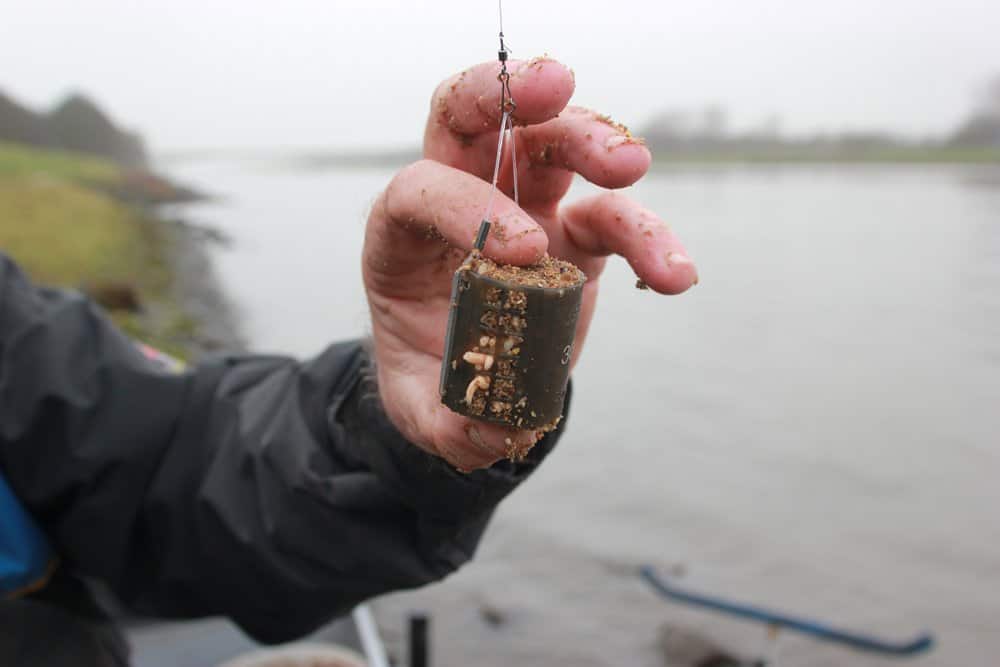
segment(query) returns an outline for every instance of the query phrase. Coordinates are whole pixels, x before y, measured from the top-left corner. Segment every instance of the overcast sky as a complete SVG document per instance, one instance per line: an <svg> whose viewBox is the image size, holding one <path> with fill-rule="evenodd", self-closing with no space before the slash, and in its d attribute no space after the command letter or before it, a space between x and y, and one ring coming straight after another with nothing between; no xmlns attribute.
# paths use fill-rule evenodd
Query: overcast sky
<svg viewBox="0 0 1000 667"><path fill-rule="evenodd" d="M45 106L72 89L90 93L119 120L142 132L154 149L401 146L419 142L430 93L439 79L470 64L496 57L497 3L487 0L424 2L307 2L86 0L3 0L0 10L0 88L32 105ZM714 102L728 108L733 125L748 127L775 113L786 131L883 127L917 135L945 132L964 118L986 77L1000 71L1000 3L996 0L720 0L709 2L610 0L504 0L505 33L518 58L549 53L576 69L576 102L597 108L638 128L660 108L699 108Z"/></svg>

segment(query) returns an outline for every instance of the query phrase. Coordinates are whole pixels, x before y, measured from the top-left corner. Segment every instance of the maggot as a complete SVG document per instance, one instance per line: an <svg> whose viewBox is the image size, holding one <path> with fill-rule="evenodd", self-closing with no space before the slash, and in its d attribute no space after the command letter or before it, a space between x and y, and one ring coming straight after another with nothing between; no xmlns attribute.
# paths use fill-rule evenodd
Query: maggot
<svg viewBox="0 0 1000 667"><path fill-rule="evenodd" d="M493 355L477 352L468 351L463 356L463 360L475 366L478 370L483 369L488 371L492 368L494 361Z"/></svg>
<svg viewBox="0 0 1000 667"><path fill-rule="evenodd" d="M466 390L465 397L465 401L467 404L471 404L477 390L477 389L488 390L490 386L490 378L482 375L476 375L469 384Z"/></svg>

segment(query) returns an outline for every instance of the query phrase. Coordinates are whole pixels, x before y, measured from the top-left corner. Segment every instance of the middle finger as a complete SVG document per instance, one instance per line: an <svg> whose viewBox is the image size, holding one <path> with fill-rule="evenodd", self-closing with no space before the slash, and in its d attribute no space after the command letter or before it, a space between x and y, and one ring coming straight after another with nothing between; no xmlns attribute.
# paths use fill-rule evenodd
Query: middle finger
<svg viewBox="0 0 1000 667"><path fill-rule="evenodd" d="M651 162L651 156L642 139L632 136L628 128L605 115L580 107L567 107L558 117L541 124L521 128L516 131L518 157L524 163L519 170L519 187L525 205L557 204L568 188L574 172L600 187L616 189L630 186L646 174ZM512 190L512 177L509 168L504 168L501 186L507 191Z"/></svg>

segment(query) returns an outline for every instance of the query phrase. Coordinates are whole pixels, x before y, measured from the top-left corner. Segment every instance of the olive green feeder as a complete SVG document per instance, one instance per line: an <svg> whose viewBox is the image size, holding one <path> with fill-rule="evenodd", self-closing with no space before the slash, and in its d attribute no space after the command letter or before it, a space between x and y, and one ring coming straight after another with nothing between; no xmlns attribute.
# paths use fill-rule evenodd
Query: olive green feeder
<svg viewBox="0 0 1000 667"><path fill-rule="evenodd" d="M556 287L497 279L477 272L479 252L475 251L454 274L440 385L441 402L457 413L476 419L521 429L530 430L554 426L562 415L576 328L586 276L573 265Z"/></svg>

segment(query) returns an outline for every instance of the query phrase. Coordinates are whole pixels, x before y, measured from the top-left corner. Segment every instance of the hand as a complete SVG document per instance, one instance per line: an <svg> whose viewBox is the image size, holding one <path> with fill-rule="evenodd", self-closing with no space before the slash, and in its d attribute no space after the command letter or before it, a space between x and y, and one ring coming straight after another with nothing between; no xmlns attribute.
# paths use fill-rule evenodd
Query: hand
<svg viewBox="0 0 1000 667"><path fill-rule="evenodd" d="M412 443L464 470L486 467L503 457L510 447L524 448L535 442L540 434L509 429L462 417L440 404L438 387L453 273L471 248L489 197L500 121L499 63L484 63L444 81L435 91L424 139L424 159L399 171L374 205L368 220L363 256L363 276L372 316L374 347L380 395L389 419ZM499 262L521 265L536 263L545 253L576 263L588 276L578 322L573 363L578 359L595 307L599 277L609 254L621 254L649 287L664 294L679 294L697 282L696 268L669 227L652 212L620 194L608 192L559 208L575 172L599 186L618 189L633 184L648 171L651 153L623 127L590 110L566 106L574 89L573 72L551 58L509 62L511 92L516 103L519 208L512 200L513 185L507 148L490 233L483 253Z"/></svg>

